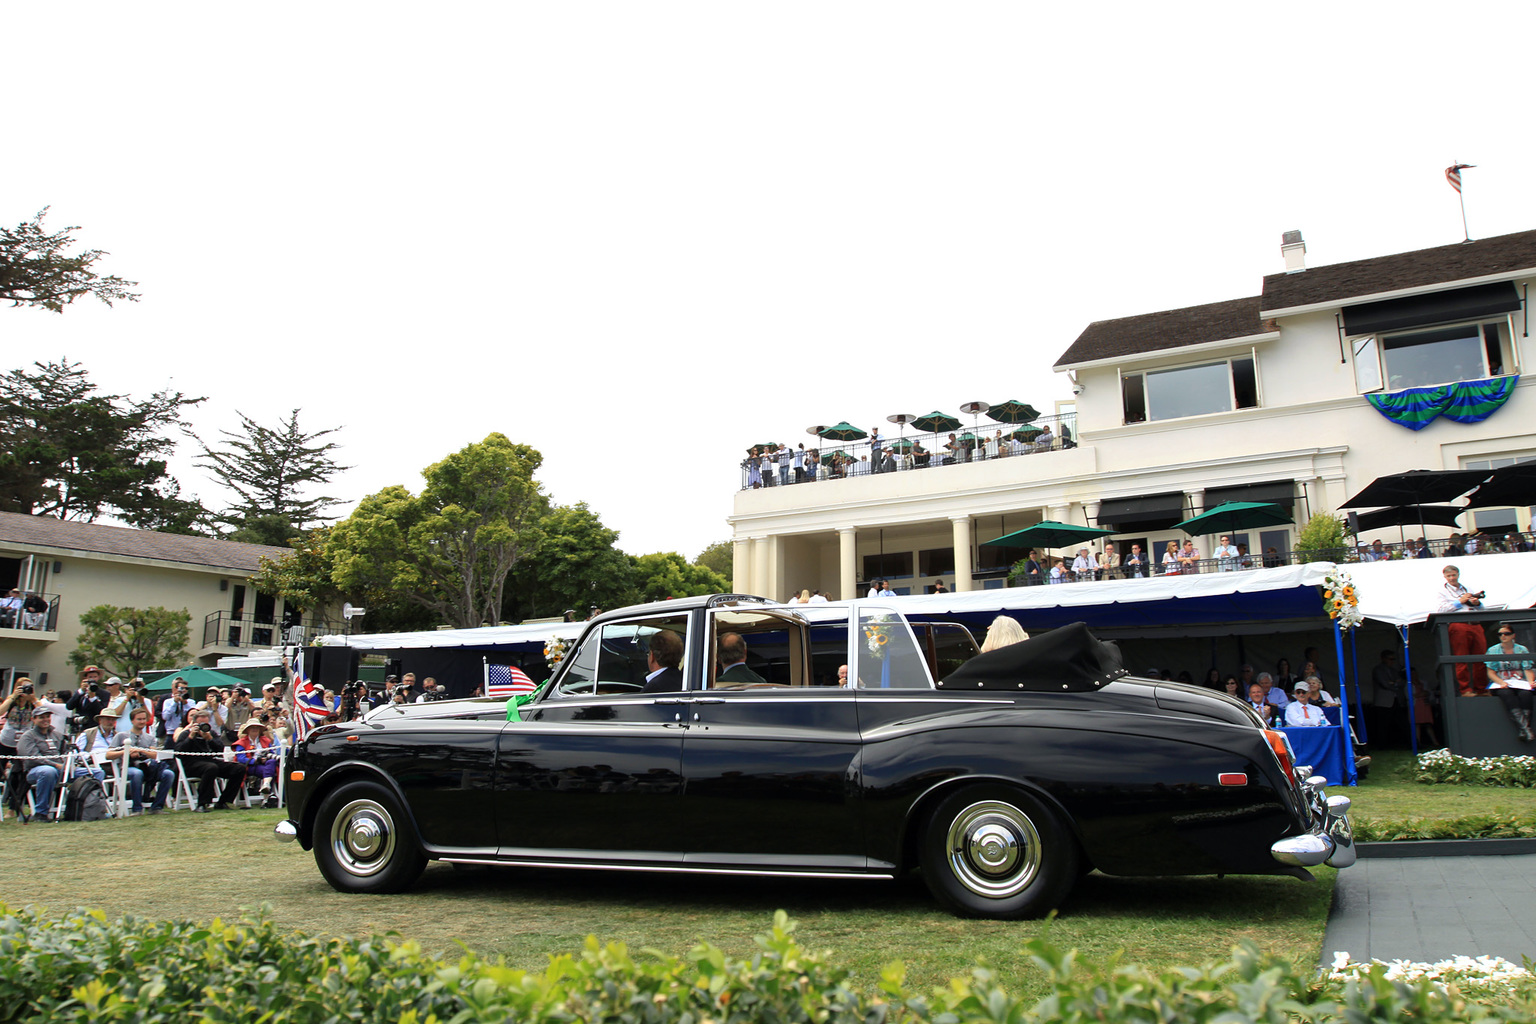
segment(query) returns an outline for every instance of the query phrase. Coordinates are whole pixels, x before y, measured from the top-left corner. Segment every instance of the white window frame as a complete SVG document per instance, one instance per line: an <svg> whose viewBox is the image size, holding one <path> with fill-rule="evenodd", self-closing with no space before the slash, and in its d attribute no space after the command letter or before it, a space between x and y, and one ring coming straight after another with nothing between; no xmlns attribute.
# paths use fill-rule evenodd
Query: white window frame
<svg viewBox="0 0 1536 1024"><path fill-rule="evenodd" d="M1123 368L1117 369L1117 388L1121 403L1121 425L1132 426L1224 415L1265 406L1257 346L1244 352L1168 366L1160 366L1127 370ZM1211 412L1159 418L1152 417L1150 403L1146 389L1148 376L1211 366L1226 365L1226 373L1228 408ZM1236 387L1232 369L1233 362L1247 359L1252 362L1254 385L1254 405L1250 407L1238 407ZM1124 399L1126 377L1140 377L1143 409L1148 413L1144 420L1126 421Z"/></svg>
<svg viewBox="0 0 1536 1024"><path fill-rule="evenodd" d="M1500 316L1476 318L1358 336L1349 339L1358 394L1362 395L1386 391L1405 390L1409 388L1444 386L1466 380L1485 379L1492 376L1488 363L1482 329L1489 325L1498 325L1502 331L1499 341L1501 354L1509 357L1499 376L1519 374L1519 347L1516 342L1513 313ZM1472 325L1478 327L1479 353L1483 368L1480 376L1422 384L1409 384L1396 389L1391 386L1386 365L1386 347L1392 339L1414 334Z"/></svg>

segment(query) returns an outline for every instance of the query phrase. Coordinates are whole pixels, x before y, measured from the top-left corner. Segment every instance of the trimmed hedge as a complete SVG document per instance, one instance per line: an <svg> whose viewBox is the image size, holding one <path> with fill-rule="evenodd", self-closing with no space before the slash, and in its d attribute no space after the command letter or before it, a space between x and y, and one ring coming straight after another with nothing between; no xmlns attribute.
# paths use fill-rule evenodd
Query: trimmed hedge
<svg viewBox="0 0 1536 1024"><path fill-rule="evenodd" d="M1471 1002L1457 987L1387 980L1379 965L1357 980L1327 979L1244 944L1226 964L1152 974L1135 967L1090 968L1041 939L1025 947L1051 981L1051 994L1030 1006L1010 993L1004 980L984 966L924 996L906 990L900 965L888 966L874 992L854 991L844 971L798 946L782 910L750 961L729 960L715 947L701 944L682 959L588 940L579 957L557 956L542 973L517 970L467 954L454 963L427 959L416 944L380 938L322 940L280 929L264 917L206 925L79 912L61 919L0 906L0 1019L41 1024L184 1021L266 1024L351 1021L462 1024L481 1022L645 1024L989 1024L1161 1022L1284 1022L1300 1020L1459 1022L1532 1019L1531 987L1499 994L1502 1007Z"/></svg>
<svg viewBox="0 0 1536 1024"><path fill-rule="evenodd" d="M1380 842L1384 841L1513 838L1536 838L1536 815L1487 813L1445 819L1414 817L1403 819L1376 819L1351 816L1354 839L1361 842Z"/></svg>

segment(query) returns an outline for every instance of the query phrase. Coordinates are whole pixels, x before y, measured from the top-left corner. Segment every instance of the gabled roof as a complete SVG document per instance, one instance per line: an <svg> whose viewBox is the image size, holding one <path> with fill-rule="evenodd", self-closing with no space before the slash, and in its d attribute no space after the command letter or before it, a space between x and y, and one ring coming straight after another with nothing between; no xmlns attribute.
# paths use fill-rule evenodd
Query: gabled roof
<svg viewBox="0 0 1536 1024"><path fill-rule="evenodd" d="M1295 273L1276 273L1263 278L1262 310L1267 313L1327 303L1342 305L1352 299L1417 288L1506 275L1536 268L1536 229L1517 233L1303 270Z"/></svg>
<svg viewBox="0 0 1536 1024"><path fill-rule="evenodd" d="M1261 335L1276 330L1275 325L1259 317L1260 297L1256 296L1091 323L1054 365L1058 369L1073 365L1141 353Z"/></svg>
<svg viewBox="0 0 1536 1024"><path fill-rule="evenodd" d="M278 559L292 553L286 548L148 531L127 527L70 521L16 513L0 513L0 547L22 548L43 547L88 553L147 559L202 567L227 569L241 573L257 572L260 558Z"/></svg>

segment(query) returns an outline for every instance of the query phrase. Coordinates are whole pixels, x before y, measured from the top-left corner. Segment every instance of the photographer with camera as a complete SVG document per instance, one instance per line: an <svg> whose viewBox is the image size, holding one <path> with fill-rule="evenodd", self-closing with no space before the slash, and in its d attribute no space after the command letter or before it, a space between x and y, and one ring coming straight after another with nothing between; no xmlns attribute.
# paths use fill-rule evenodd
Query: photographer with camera
<svg viewBox="0 0 1536 1024"><path fill-rule="evenodd" d="M270 808L277 806L277 794L274 787L278 765L278 748L271 737L266 725L258 719L247 721L234 748L237 761L247 766L247 776L255 775L260 778L260 792L263 796L263 807Z"/></svg>
<svg viewBox="0 0 1536 1024"><path fill-rule="evenodd" d="M34 711L38 705L34 692L34 683L29 677L22 676L15 679L11 692L0 705L0 716L5 720L0 732L0 755L12 756L17 754L17 746L21 734L31 727Z"/></svg>
<svg viewBox="0 0 1536 1024"><path fill-rule="evenodd" d="M249 690L243 686L237 686L232 689L227 701L227 719L228 731L227 735L237 739L242 734L244 727L255 716L256 706L251 700Z"/></svg>
<svg viewBox="0 0 1536 1024"><path fill-rule="evenodd" d="M188 724L177 730L172 744L178 755L189 755L184 763L187 775L199 778L196 812L207 812L213 808L228 809L243 786L246 774L246 767L238 763L225 761L223 755L225 748L220 734L214 732L209 708L200 706L191 710ZM224 780L223 792L216 804L212 804L216 781Z"/></svg>
<svg viewBox="0 0 1536 1024"><path fill-rule="evenodd" d="M188 720L188 714L192 706L188 685L181 676L173 678L170 694L162 700L159 706L159 726L155 732L165 742L170 743L175 734Z"/></svg>
<svg viewBox="0 0 1536 1024"><path fill-rule="evenodd" d="M1443 613L1479 609L1486 595L1485 591L1473 593L1460 583L1458 567L1448 564L1442 570L1445 582L1438 592L1437 612ZM1482 627L1473 623L1452 621L1449 625L1449 638L1452 656L1482 655L1488 645ZM1489 685L1485 665L1463 663L1455 666L1459 695L1470 696L1483 694Z"/></svg>
<svg viewBox="0 0 1536 1024"><path fill-rule="evenodd" d="M107 690L101 685L102 670L94 665L88 665L83 669L80 686L65 704L72 714L70 721L73 731L79 733L95 724L97 715L107 703Z"/></svg>

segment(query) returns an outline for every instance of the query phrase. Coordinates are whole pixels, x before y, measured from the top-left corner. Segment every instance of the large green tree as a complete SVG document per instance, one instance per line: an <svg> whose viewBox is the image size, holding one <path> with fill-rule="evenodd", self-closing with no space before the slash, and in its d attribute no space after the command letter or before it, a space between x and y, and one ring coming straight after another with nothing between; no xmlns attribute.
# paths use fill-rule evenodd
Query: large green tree
<svg viewBox="0 0 1536 1024"><path fill-rule="evenodd" d="M173 610L158 606L143 608L98 605L87 610L79 617L82 630L68 659L77 671L90 663L102 667L108 675L116 675L127 680L148 669L182 667L190 657L188 650L190 615L186 609Z"/></svg>
<svg viewBox="0 0 1536 1024"><path fill-rule="evenodd" d="M336 428L307 432L299 426L299 408L273 426L264 425L237 411L241 426L238 432L220 431L223 441L216 447L198 438L202 450L197 461L237 498L215 518L237 531L229 538L254 543L285 544L328 518L323 512L338 502L334 497L304 495L303 490L324 485L337 473L349 467L338 466L331 455L340 445L325 439L336 432Z"/></svg>
<svg viewBox="0 0 1536 1024"><path fill-rule="evenodd" d="M187 533L206 532L207 513L197 502L181 498L179 485L168 472L166 459L176 446L172 434L182 426L182 409L204 400L168 390L140 399L101 393L80 364L65 361L41 363L0 375L0 473L0 510L88 521L110 514L138 527Z"/></svg>
<svg viewBox="0 0 1536 1024"><path fill-rule="evenodd" d="M694 565L703 567L715 572L725 579L728 589L733 585L734 559L734 543L728 539L709 544L694 560Z"/></svg>
<svg viewBox="0 0 1536 1024"><path fill-rule="evenodd" d="M365 498L353 514L333 527L330 537L334 581L345 592L394 592L453 626L468 627L498 621L508 572L540 541L539 525L549 505L533 476L543 457L531 447L515 444L498 432L481 442L471 444L423 471L427 486L418 497L398 485Z"/></svg>
<svg viewBox="0 0 1536 1024"><path fill-rule="evenodd" d="M110 306L116 300L138 301L139 295L131 290L138 283L115 276L101 276L94 269L99 259L107 254L99 250L86 250L72 254L68 251L77 242L71 235L80 228L73 225L51 233L43 225L46 207L30 221L21 223L14 229L0 227L0 301L9 301L14 306L32 306L58 312L79 297L93 295Z"/></svg>
<svg viewBox="0 0 1536 1024"><path fill-rule="evenodd" d="M634 571L640 600L648 602L683 597L704 595L729 591L729 585L723 576L705 567L688 563L681 554L674 552L658 552L634 557Z"/></svg>
<svg viewBox="0 0 1536 1024"><path fill-rule="evenodd" d="M619 533L604 526L599 518L583 501L572 506L556 506L541 520L538 544L515 566L508 580L503 607L503 618L510 621L559 615L568 609L575 609L583 619L592 605L607 609L633 603L636 595L631 560L615 546Z"/></svg>

